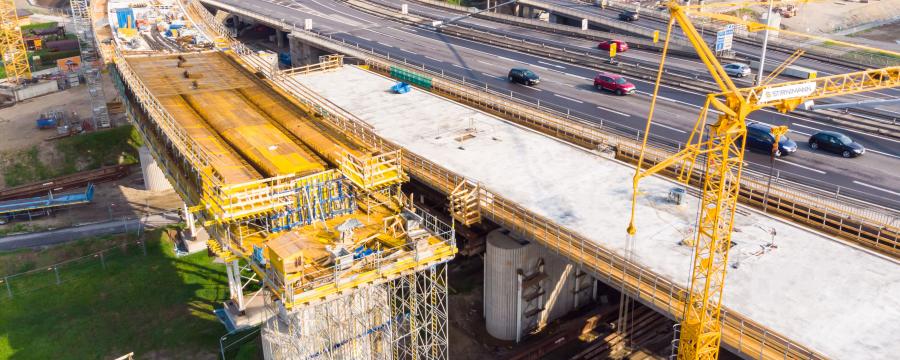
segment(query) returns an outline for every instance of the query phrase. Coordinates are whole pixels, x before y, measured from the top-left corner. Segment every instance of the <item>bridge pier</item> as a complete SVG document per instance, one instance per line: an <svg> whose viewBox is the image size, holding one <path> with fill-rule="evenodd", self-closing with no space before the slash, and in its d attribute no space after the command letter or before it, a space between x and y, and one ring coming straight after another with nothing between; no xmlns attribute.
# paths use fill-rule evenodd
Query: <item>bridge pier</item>
<svg viewBox="0 0 900 360"><path fill-rule="evenodd" d="M139 157L145 189L149 191L163 191L172 189L172 186L159 166L157 162L152 156L148 147L146 146L139 147Z"/></svg>
<svg viewBox="0 0 900 360"><path fill-rule="evenodd" d="M300 66L314 64L319 62L319 56L327 55L328 53L310 45L301 39L294 36L291 32L287 37L289 44L291 59L291 66L295 67Z"/></svg>

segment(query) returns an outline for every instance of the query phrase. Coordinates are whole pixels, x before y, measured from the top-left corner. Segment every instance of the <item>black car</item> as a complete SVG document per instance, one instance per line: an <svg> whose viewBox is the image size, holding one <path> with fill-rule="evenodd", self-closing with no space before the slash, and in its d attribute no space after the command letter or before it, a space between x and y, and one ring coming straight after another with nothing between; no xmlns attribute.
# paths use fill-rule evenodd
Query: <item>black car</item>
<svg viewBox="0 0 900 360"><path fill-rule="evenodd" d="M747 125L747 135L746 148L755 151L771 154L775 139L771 131L772 126L761 123L751 123ZM797 151L798 147L796 143L787 136L784 135L780 137L778 149L775 153L776 157L788 155Z"/></svg>
<svg viewBox="0 0 900 360"><path fill-rule="evenodd" d="M846 158L859 156L865 153L865 148L861 145L852 141L853 140L844 134L832 131L822 131L811 136L809 140L809 145L813 150L820 149L841 155Z"/></svg>
<svg viewBox="0 0 900 360"><path fill-rule="evenodd" d="M519 83L525 85L537 85L540 81L540 77L536 74L528 69L520 68L514 68L510 70L508 77L509 81Z"/></svg>
<svg viewBox="0 0 900 360"><path fill-rule="evenodd" d="M639 19L639 15L637 12L633 11L624 11L619 14L618 18L621 20L630 22L632 21L636 21Z"/></svg>

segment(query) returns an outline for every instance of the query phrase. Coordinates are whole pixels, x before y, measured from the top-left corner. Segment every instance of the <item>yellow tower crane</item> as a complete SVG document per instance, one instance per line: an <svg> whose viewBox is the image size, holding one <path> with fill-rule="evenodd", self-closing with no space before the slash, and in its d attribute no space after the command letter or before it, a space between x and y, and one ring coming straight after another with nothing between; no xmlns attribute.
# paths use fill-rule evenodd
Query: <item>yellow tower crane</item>
<svg viewBox="0 0 900 360"><path fill-rule="evenodd" d="M736 87L687 16L690 6L681 6L671 0L667 5L671 16L669 22L642 146L642 150L634 179L631 218L627 231L631 235L635 234L634 220L639 180L673 166L679 166L678 180L687 184L699 157L703 162L702 189L689 288L680 325L680 336L678 344L678 359L717 359L721 338L721 325L720 318L729 247L737 201L745 147L746 118L754 111L771 106L782 112L792 111L805 101L900 86L900 66L776 84L768 84L747 88ZM643 170L643 158L673 26L677 21L721 91L708 95L685 148L669 158ZM707 116L710 106L722 113L715 120L707 125ZM750 29L762 30L766 25L757 24Z"/></svg>
<svg viewBox="0 0 900 360"><path fill-rule="evenodd" d="M20 28L14 0L0 0L0 51L2 51L3 58L2 58L7 78L17 83L22 81L31 79L31 72L28 60L28 56Z"/></svg>

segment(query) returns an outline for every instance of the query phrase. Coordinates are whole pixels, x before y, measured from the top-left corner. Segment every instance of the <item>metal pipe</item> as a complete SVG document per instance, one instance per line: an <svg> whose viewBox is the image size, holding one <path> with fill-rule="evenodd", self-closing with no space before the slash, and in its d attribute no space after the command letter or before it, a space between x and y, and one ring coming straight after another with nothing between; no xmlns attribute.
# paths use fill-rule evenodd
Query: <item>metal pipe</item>
<svg viewBox="0 0 900 360"><path fill-rule="evenodd" d="M773 6L773 0L769 0L768 5L768 10L766 22L766 28L764 34L764 36L760 58L760 64L756 80L754 85L760 84L762 83L765 64L765 59L766 55L767 45L769 34L769 26L771 26L771 22Z"/></svg>

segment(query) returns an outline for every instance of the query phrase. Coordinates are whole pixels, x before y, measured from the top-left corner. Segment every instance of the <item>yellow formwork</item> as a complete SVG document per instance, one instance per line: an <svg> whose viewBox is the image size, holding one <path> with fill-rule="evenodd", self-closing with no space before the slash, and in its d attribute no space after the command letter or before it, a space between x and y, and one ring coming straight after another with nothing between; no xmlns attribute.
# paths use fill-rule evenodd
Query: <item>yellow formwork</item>
<svg viewBox="0 0 900 360"><path fill-rule="evenodd" d="M184 96L189 104L237 151L246 159L267 176L294 174L301 176L325 170L325 166L314 156L294 142L272 124L268 116L234 90L197 93Z"/></svg>
<svg viewBox="0 0 900 360"><path fill-rule="evenodd" d="M167 96L159 99L162 106L173 116L192 139L211 155L212 166L222 177L226 183L234 184L247 182L263 178L258 172L248 165L236 154L230 148L216 133L213 129L209 128L205 122L181 96Z"/></svg>

